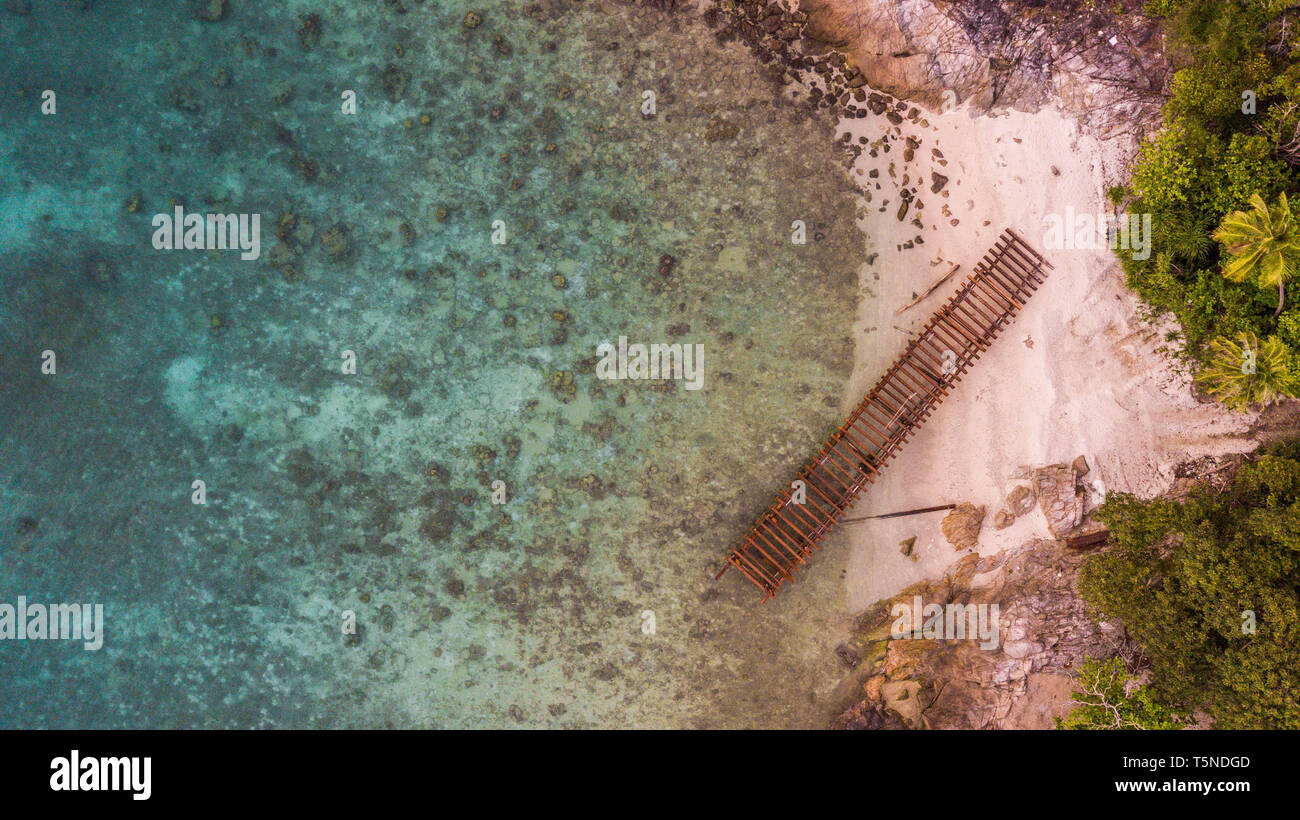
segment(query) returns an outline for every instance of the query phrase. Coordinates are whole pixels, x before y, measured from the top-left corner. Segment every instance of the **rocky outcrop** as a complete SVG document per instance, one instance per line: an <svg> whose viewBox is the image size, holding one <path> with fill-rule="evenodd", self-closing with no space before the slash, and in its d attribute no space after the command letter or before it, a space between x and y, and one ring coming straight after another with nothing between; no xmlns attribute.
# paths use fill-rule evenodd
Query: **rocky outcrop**
<svg viewBox="0 0 1300 820"><path fill-rule="evenodd" d="M803 33L811 48L833 49L844 52L873 88L935 108L968 102L979 112L1006 107L1033 111L1052 101L1076 113L1132 121L1154 116L1168 73L1155 22L1141 14L1139 0L1107 4L1084 3L1080 0L965 0L959 3L936 0L799 0L799 10L808 16Z"/></svg>
<svg viewBox="0 0 1300 820"><path fill-rule="evenodd" d="M1055 538L1061 538L1079 526L1083 519L1084 511L1084 494L1076 486L1076 473L1069 465L1057 464L1035 469L1031 478L1033 493L1046 519L1049 530Z"/></svg>
<svg viewBox="0 0 1300 820"><path fill-rule="evenodd" d="M832 723L834 728L1052 728L1052 718L1070 711L1071 671L1087 657L1109 657L1125 650L1122 630L1116 625L1095 623L1075 591L1076 576L1084 556L1053 541L1041 540L982 559L972 552L953 564L940 579L919 583L873 606L860 617L848 646L862 660L855 670L862 695ZM894 605L910 605L918 595L925 603L998 605L998 642L995 648L981 648L981 641L895 637Z"/></svg>
<svg viewBox="0 0 1300 820"><path fill-rule="evenodd" d="M969 503L962 503L953 510L941 521L941 529L947 541L957 550L972 549L977 548L979 534L986 511L984 507L977 507Z"/></svg>

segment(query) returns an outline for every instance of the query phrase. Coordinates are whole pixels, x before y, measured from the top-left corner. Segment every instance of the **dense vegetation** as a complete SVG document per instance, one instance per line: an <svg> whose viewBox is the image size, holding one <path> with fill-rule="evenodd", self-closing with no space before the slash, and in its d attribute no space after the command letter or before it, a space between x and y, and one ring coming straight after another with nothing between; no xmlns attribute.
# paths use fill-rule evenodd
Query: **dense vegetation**
<svg viewBox="0 0 1300 820"><path fill-rule="evenodd" d="M1300 185L1300 0L1148 0L1146 12L1164 19L1175 67L1160 133L1144 143L1128 184L1111 190L1112 204L1129 215L1151 214L1153 252L1145 260L1119 250L1128 283L1154 310L1175 315L1198 385L1232 409L1300 394L1300 211L1291 211ZM1076 711L1056 724L1062 728L1172 728L1196 711L1209 715L1220 728L1300 728L1300 441L1276 447L1245 466L1222 493L1204 487L1182 501L1111 494L1098 515L1111 529L1112 547L1084 562L1078 588L1099 617L1121 621L1150 672L1148 685L1138 686L1118 658L1087 662L1079 672Z"/></svg>
<svg viewBox="0 0 1300 820"><path fill-rule="evenodd" d="M1185 714L1197 708L1214 718L1220 728L1300 728L1300 505L1300 441L1275 447L1242 467L1230 487L1220 493L1204 487L1182 501L1160 499L1145 501L1113 492L1098 514L1111 530L1113 547L1086 560L1079 578L1079 591L1101 618L1121 620L1135 644L1151 663L1151 680L1141 701L1129 704L1127 714L1155 729L1168 715L1152 709L1155 703ZM1083 709L1070 718L1088 727L1104 724L1102 712ZM1100 687L1114 699L1114 685Z"/></svg>
<svg viewBox="0 0 1300 820"><path fill-rule="evenodd" d="M1286 285L1300 283L1300 213L1292 217L1288 197L1300 184L1300 0L1148 0L1147 12L1165 19L1170 49L1178 66L1163 113L1164 129L1144 144L1128 186L1111 190L1112 202L1130 214L1151 213L1154 253L1139 261L1120 251L1129 285L1157 310L1172 312L1180 322L1188 356L1198 371L1211 368L1216 375L1200 379L1201 385L1233 407L1300 393L1300 294L1288 300ZM1255 368L1261 349L1270 350L1269 368Z"/></svg>
<svg viewBox="0 0 1300 820"><path fill-rule="evenodd" d="M1129 674L1119 658L1104 660L1089 659L1082 664L1077 675L1077 691L1073 696L1076 707L1068 716L1054 720L1058 729L1092 730L1161 729L1180 729L1181 722L1172 709L1155 701L1150 691L1137 683L1135 678Z"/></svg>

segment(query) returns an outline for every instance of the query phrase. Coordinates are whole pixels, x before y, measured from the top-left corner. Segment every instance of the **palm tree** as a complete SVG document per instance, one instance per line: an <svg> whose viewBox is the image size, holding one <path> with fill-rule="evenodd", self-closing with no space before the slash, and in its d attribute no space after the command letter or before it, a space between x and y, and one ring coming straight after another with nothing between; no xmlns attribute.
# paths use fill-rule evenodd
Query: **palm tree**
<svg viewBox="0 0 1300 820"><path fill-rule="evenodd" d="M1288 353L1284 344L1276 337L1270 336L1261 344L1253 332L1242 332L1235 340L1219 336L1208 345L1208 363L1196 377L1196 382L1231 409L1242 409L1251 403L1259 402L1267 404L1296 392L1297 380L1290 371Z"/></svg>
<svg viewBox="0 0 1300 820"><path fill-rule="evenodd" d="M1269 208L1258 192L1250 197L1251 211L1233 211L1225 217L1213 235L1231 257L1221 270L1225 278L1239 282L1255 276L1260 287L1278 287L1279 301L1274 317L1281 313L1285 296L1285 281L1295 271L1300 260L1300 227L1294 224L1285 192L1282 192L1275 207Z"/></svg>

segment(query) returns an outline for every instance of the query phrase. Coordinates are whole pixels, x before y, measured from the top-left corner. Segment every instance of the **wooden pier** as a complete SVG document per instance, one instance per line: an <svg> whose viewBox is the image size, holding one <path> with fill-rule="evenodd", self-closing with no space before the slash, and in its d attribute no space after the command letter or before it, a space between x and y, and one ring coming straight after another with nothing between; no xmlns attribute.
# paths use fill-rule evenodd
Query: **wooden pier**
<svg viewBox="0 0 1300 820"><path fill-rule="evenodd" d="M828 533L952 389L1045 280L1051 265L1015 232L1007 228L953 296L929 320L918 335L792 483L760 517L739 547L731 552L717 578L733 567L762 590L765 602L775 595L783 582L790 581Z"/></svg>

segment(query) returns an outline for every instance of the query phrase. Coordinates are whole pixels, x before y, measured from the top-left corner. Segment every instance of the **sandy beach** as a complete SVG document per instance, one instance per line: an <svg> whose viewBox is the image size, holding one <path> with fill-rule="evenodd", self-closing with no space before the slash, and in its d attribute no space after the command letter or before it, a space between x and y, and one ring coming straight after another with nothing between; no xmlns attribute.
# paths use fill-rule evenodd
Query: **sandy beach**
<svg viewBox="0 0 1300 820"><path fill-rule="evenodd" d="M1050 535L1041 512L1034 510L999 532L991 524L1007 493L1022 482L1011 477L1018 467L1068 462L1083 454L1092 468L1086 480L1098 488L1150 496L1168 489L1178 463L1203 455L1248 451L1254 446L1247 433L1253 414L1232 414L1193 398L1189 377L1165 351L1165 329L1143 321L1137 299L1124 288L1123 273L1111 249L1049 248L1044 241L1050 215L1098 214L1111 209L1103 194L1131 158L1131 144L1098 141L1058 110L973 115L961 107L946 113L927 112L897 126L880 117L842 121L840 130L873 142L889 132L898 136L889 153L862 154L851 173L873 199L859 215L875 259L858 270L863 295L855 335L856 363L843 408L849 413L916 331L969 273L1004 228L1011 227L1048 257L1055 269L1018 318L974 367L854 509L853 515L877 514L947 503L969 502L987 507L978 550L984 555ZM960 556L939 531L943 513L850 524L840 537L852 545L846 589L850 609L859 609L918 580L935 576ZM915 202L902 222L895 218L904 173L917 192L924 229L914 226ZM952 262L962 266L951 279L901 315L894 314L950 269ZM902 161L905 137L921 140L912 163ZM899 542L916 535L915 561L900 553ZM931 193L932 171L950 177L941 193ZM925 244L898 249L921 235Z"/></svg>

